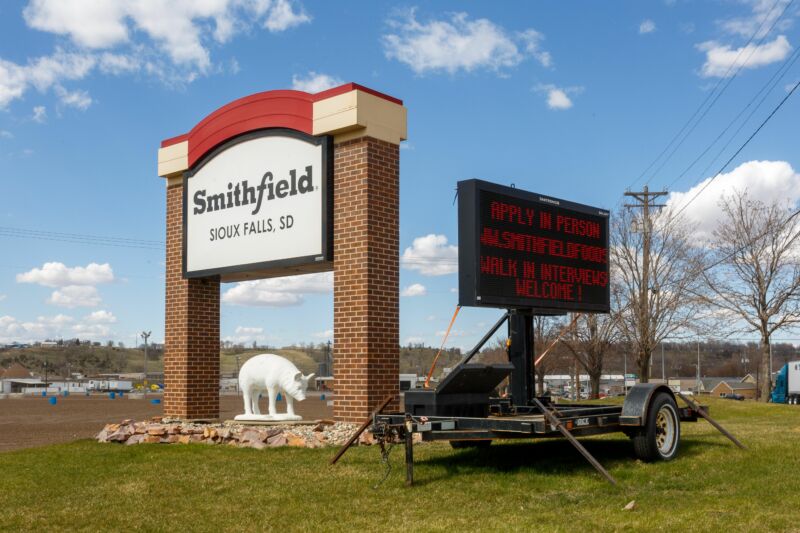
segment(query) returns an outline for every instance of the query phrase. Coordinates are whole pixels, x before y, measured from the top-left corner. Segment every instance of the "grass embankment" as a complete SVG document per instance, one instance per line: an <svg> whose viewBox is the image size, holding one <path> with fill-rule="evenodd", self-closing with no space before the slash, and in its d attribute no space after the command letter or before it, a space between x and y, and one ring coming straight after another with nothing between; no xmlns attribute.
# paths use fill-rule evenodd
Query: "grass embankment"
<svg viewBox="0 0 800 533"><path fill-rule="evenodd" d="M199 445L142 445L127 447L85 441L0 454L0 530L238 530L324 531L475 530L505 531L648 530L685 531L798 531L800 522L800 407L710 400L713 415L751 448L741 452L706 423L683 424L684 436L679 457L670 463L647 464L634 460L631 443L622 434L582 440L620 483L619 489L609 486L566 442L559 440L494 445L486 450L452 450L445 444L416 446L416 487L404 488L403 447L392 452L393 473L377 491L371 488L384 473L377 446L352 449L335 468L327 464L334 450L270 449L261 451ZM635 511L621 510L631 500L638 502Z"/></svg>

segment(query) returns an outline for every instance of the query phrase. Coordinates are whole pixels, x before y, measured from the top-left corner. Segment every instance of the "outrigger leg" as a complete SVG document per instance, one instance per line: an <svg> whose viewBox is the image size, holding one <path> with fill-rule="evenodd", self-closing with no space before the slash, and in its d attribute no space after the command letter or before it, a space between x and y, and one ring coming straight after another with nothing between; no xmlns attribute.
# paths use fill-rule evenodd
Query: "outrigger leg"
<svg viewBox="0 0 800 533"><path fill-rule="evenodd" d="M617 482L604 468L563 425L554 414L543 405L535 396L532 400L552 425L586 458L588 462L612 484L616 486Z"/></svg>
<svg viewBox="0 0 800 533"><path fill-rule="evenodd" d="M699 405L680 392L674 393L679 397L699 415L710 423L714 427L741 449L747 450L748 448L729 432L709 416L707 412Z"/></svg>

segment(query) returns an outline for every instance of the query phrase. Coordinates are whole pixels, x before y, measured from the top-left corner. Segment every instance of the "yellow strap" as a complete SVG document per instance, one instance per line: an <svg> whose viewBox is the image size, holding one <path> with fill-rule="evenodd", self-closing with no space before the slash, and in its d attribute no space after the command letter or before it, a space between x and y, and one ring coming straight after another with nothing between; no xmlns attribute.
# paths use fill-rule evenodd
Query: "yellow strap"
<svg viewBox="0 0 800 533"><path fill-rule="evenodd" d="M576 313L573 319L570 323L561 330L556 338L544 351L534 362L534 366L538 366L540 362L555 345L560 341L562 336L570 329L575 325L578 319L582 313Z"/></svg>
<svg viewBox="0 0 800 533"><path fill-rule="evenodd" d="M460 310L460 305L457 305L448 327L446 331L439 350L436 355L434 359L426 379L424 383L424 388L429 388L430 381L435 368L436 364L445 344L456 318Z"/></svg>

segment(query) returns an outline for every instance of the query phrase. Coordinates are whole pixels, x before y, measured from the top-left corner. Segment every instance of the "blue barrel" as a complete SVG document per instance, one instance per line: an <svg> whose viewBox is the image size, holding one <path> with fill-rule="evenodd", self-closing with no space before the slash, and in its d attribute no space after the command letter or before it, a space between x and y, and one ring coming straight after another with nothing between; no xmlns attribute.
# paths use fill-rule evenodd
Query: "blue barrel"
<svg viewBox="0 0 800 533"><path fill-rule="evenodd" d="M47 395L47 394L46 390L43 390L41 394L42 397L46 397Z"/></svg>
<svg viewBox="0 0 800 533"><path fill-rule="evenodd" d="M62 390L62 395L63 397L67 397L69 395L69 391L65 391L67 390L63 391Z"/></svg>
<svg viewBox="0 0 800 533"><path fill-rule="evenodd" d="M48 400L51 405L56 405L57 403L57 397L53 396L48 399L50 400Z"/></svg>
<svg viewBox="0 0 800 533"><path fill-rule="evenodd" d="M116 398L116 393L114 392L109 392L109 398L113 400L114 399Z"/></svg>
<svg viewBox="0 0 800 533"><path fill-rule="evenodd" d="M161 403L161 399L156 398L151 400L151 404L156 405L160 404Z"/></svg>
<svg viewBox="0 0 800 533"><path fill-rule="evenodd" d="M119 398L123 398L124 396L123 397L123 392L121 391L117 393L119 397Z"/></svg>
<svg viewBox="0 0 800 533"><path fill-rule="evenodd" d="M320 397L320 399L324 401L326 398L326 397L324 393L322 393Z"/></svg>
<svg viewBox="0 0 800 533"><path fill-rule="evenodd" d="M276 401L280 402L282 399L281 393L278 393L276 397Z"/></svg>

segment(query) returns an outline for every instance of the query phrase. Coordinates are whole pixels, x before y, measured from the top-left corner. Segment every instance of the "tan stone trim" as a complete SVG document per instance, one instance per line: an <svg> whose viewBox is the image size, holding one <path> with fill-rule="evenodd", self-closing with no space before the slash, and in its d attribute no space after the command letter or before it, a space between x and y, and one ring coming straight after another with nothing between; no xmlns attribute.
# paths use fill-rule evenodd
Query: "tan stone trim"
<svg viewBox="0 0 800 533"><path fill-rule="evenodd" d="M183 182L183 174L182 172L173 174L166 176L167 183L167 187L182 186Z"/></svg>
<svg viewBox="0 0 800 533"><path fill-rule="evenodd" d="M158 149L158 176L167 177L173 174L182 172L188 169L188 141L185 141Z"/></svg>
<svg viewBox="0 0 800 533"><path fill-rule="evenodd" d="M336 143L355 138L368 136L394 144L398 144L407 138L407 109L403 106L360 90L355 90L313 103L313 135L334 134Z"/></svg>

